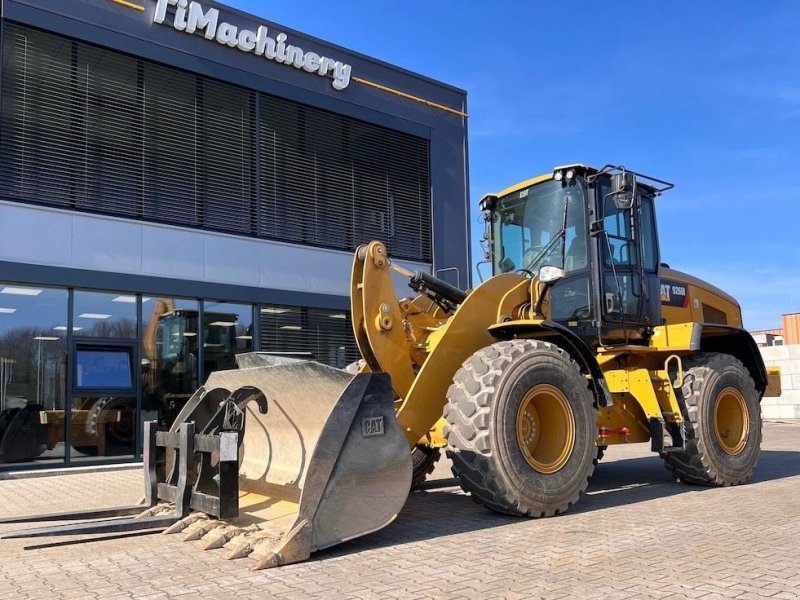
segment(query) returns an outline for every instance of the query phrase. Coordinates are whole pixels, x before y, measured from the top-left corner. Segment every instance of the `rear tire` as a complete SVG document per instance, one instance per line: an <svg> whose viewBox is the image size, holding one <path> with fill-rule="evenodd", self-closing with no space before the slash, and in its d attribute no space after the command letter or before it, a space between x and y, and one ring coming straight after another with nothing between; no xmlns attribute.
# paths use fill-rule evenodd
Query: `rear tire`
<svg viewBox="0 0 800 600"><path fill-rule="evenodd" d="M513 340L496 343L473 354L456 374L443 412L448 424L445 430L448 446L447 453L453 463L453 470L464 490L470 493L474 501L498 512L515 515L537 517L554 515L567 510L587 487L597 453L595 442L597 427L594 400L586 379L577 365L563 349L545 342L533 340Z"/></svg>
<svg viewBox="0 0 800 600"><path fill-rule="evenodd" d="M439 448L434 448L423 445L417 445L412 451L412 483L411 488L413 489L423 483L424 483L428 475L434 470L436 462L440 459L441 454Z"/></svg>
<svg viewBox="0 0 800 600"><path fill-rule="evenodd" d="M762 437L762 423L759 396L749 372L740 361L730 355L715 353L705 353L687 360L683 386L680 391L679 402L685 422L685 451L668 453L664 457L666 467L682 482L711 486L725 486L741 484L751 477L759 456Z"/></svg>

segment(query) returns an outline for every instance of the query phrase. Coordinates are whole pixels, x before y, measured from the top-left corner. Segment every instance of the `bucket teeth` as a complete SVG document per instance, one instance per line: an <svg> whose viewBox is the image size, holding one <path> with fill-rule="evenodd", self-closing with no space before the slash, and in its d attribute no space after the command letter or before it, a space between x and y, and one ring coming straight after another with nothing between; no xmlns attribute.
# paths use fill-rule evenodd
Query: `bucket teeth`
<svg viewBox="0 0 800 600"><path fill-rule="evenodd" d="M269 553L269 549L273 548L279 541L281 537L273 532L266 533L257 529L236 534L224 547L230 551L226 559L233 559L243 558L247 556L259 557L257 563L261 562L260 557L266 558ZM256 568L266 568L264 566Z"/></svg>
<svg viewBox="0 0 800 600"><path fill-rule="evenodd" d="M193 513L180 520L168 528L162 533L166 534L170 534L182 532L185 529L196 522L210 520L210 517L203 513Z"/></svg>
<svg viewBox="0 0 800 600"><path fill-rule="evenodd" d="M279 540L279 536L276 537L274 533L266 533L255 527L254 529L244 530L240 533L236 534L224 547L230 551L226 558L231 559L243 558L250 555L260 546L265 543L271 546Z"/></svg>
<svg viewBox="0 0 800 600"><path fill-rule="evenodd" d="M235 533L228 542L224 544L224 548L230 550L226 557L228 560L243 558L249 556L253 549L253 542L257 533L253 531L245 531Z"/></svg>
<svg viewBox="0 0 800 600"><path fill-rule="evenodd" d="M280 563L278 555L272 552L266 552L257 554L250 555L255 560L250 570L259 570L279 566Z"/></svg>
<svg viewBox="0 0 800 600"><path fill-rule="evenodd" d="M220 525L203 536L203 549L208 550L221 548L235 537L257 529L256 525L248 528L242 528L225 523L220 523Z"/></svg>
<svg viewBox="0 0 800 600"><path fill-rule="evenodd" d="M143 512L136 516L136 518L145 518L155 516L159 516L168 514L174 512L174 505L170 503L159 503L157 505L147 509L143 511Z"/></svg>
<svg viewBox="0 0 800 600"><path fill-rule="evenodd" d="M222 526L222 523L216 520L210 519L206 521L198 521L186 528L184 538L183 536L183 541L193 541L202 539L206 534L215 529Z"/></svg>
<svg viewBox="0 0 800 600"><path fill-rule="evenodd" d="M224 544L225 548L229 549L229 552L225 558L229 560L244 558L248 556L252 551L252 545L245 539L243 540L237 540Z"/></svg>

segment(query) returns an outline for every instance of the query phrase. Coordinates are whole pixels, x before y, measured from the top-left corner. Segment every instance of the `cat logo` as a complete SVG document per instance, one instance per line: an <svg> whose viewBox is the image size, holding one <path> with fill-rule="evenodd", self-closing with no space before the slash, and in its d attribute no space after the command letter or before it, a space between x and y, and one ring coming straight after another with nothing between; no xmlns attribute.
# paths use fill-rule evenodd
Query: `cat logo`
<svg viewBox="0 0 800 600"><path fill-rule="evenodd" d="M364 418L362 422L362 437L371 437L384 435L384 421L382 416L377 417L372 417Z"/></svg>
<svg viewBox="0 0 800 600"><path fill-rule="evenodd" d="M660 285L660 300L662 305L683 308L689 307L689 300L687 287L685 283L662 279Z"/></svg>

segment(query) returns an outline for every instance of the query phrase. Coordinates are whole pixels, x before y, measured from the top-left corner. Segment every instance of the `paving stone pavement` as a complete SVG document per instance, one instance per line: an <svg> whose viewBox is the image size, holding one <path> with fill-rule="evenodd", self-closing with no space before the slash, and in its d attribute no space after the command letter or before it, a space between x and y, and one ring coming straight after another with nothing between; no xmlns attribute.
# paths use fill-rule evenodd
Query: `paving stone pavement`
<svg viewBox="0 0 800 600"><path fill-rule="evenodd" d="M0 599L101 598L403 598L577 598L610 599L637 598L800 598L800 423L765 423L763 452L752 483L722 490L676 484L644 444L611 448L597 470L587 493L570 513L551 519L525 520L494 514L475 504L455 486L445 460L440 463L427 490L413 492L395 523L377 533L316 554L307 562L264 571L250 572L248 560L224 561L219 550L203 552L192 542L181 542L178 536L144 535L65 545L64 539L0 540ZM112 471L0 482L0 515L4 516L134 503L142 493L140 471ZM0 526L3 532L20 526Z"/></svg>

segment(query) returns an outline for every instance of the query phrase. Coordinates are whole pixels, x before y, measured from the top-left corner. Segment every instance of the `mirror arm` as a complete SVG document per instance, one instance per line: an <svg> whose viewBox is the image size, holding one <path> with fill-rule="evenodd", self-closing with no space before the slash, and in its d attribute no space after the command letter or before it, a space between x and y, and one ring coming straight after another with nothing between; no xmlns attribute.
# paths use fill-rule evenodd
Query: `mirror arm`
<svg viewBox="0 0 800 600"><path fill-rule="evenodd" d="M552 286L552 283L543 283L539 282L539 293L535 304L532 309L533 316L537 316L544 317L544 316L541 312L541 307L543 303L546 294Z"/></svg>

